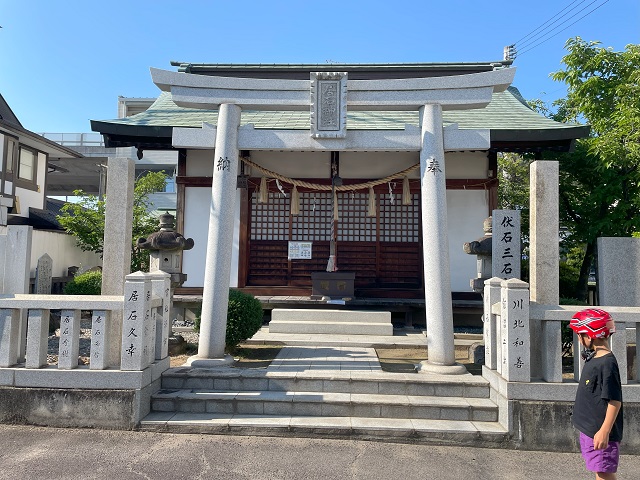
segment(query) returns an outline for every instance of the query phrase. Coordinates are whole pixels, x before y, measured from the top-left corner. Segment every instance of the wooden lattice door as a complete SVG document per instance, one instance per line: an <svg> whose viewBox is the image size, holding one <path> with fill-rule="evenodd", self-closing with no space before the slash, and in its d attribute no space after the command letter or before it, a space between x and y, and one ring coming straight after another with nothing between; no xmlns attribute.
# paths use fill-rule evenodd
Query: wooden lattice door
<svg viewBox="0 0 640 480"><path fill-rule="evenodd" d="M422 267L419 230L420 209L418 193L413 193L411 205L402 205L400 195L393 196L382 191L376 196L376 216L368 216L368 193L338 193L337 252L339 270L356 272L355 283L357 294L383 296L394 289L394 296L402 295L402 290L420 290L422 283ZM268 203L259 203L257 191L251 194L249 219L247 287L311 287L311 272L325 271L329 254L331 215L331 200L329 192L300 192L300 215L290 215L290 195L285 196L278 192L269 192ZM289 241L312 242L312 258L303 260L287 260Z"/></svg>

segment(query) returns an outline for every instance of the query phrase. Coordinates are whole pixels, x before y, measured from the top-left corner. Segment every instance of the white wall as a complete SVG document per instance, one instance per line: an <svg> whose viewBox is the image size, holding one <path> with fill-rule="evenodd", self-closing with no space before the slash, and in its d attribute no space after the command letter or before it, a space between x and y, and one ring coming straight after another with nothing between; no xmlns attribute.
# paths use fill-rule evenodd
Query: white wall
<svg viewBox="0 0 640 480"><path fill-rule="evenodd" d="M452 291L462 292L471 291L470 280L476 277L477 271L477 256L464 253L463 244L477 239L483 236L483 220L489 216L488 209L488 192L483 190L447 190L447 211L449 230L449 248Z"/></svg>
<svg viewBox="0 0 640 480"><path fill-rule="evenodd" d="M183 262L182 271L188 275L183 287L202 287L204 283L204 278L206 255L206 250L208 235L209 211L211 203L211 188L201 187L186 187L185 192L185 202L188 207L184 215L184 229L182 233L185 238L193 238L195 244L192 250L183 251ZM240 190L237 190L233 229L234 233L233 246L231 255L230 287L237 287L238 283L240 213Z"/></svg>
<svg viewBox="0 0 640 480"><path fill-rule="evenodd" d="M486 152L451 152L445 154L445 168L446 178L451 179L485 179L488 175L488 158Z"/></svg>
<svg viewBox="0 0 640 480"><path fill-rule="evenodd" d="M32 246L30 267L31 277L34 277L38 259L46 253L53 259L52 272L52 276L67 276L67 267L74 266L78 266L83 270L102 265L102 261L98 255L92 252L85 252L76 246L76 241L73 236L62 232L54 232L50 231L34 230L32 237Z"/></svg>
<svg viewBox="0 0 640 480"><path fill-rule="evenodd" d="M188 150L187 154L186 171L186 176L212 176L213 174L214 150Z"/></svg>

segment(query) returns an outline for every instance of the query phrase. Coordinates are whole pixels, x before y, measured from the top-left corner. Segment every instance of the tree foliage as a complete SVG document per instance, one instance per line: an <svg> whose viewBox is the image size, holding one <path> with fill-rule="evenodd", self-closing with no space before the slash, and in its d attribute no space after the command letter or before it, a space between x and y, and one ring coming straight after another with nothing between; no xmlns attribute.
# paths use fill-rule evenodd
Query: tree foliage
<svg viewBox="0 0 640 480"><path fill-rule="evenodd" d="M103 253L105 202L94 195L87 194L81 190L75 190L74 195L80 198L76 203L67 202L61 209L62 214L56 217L65 230L76 238L77 244L82 250L95 252L102 257ZM132 233L131 248L132 252L131 271L148 270L149 254L145 251L138 251L135 246L137 239L145 237L158 229L158 219L149 213L149 194L164 190L166 175L162 172L147 172L135 181L134 191Z"/></svg>
<svg viewBox="0 0 640 480"><path fill-rule="evenodd" d="M498 191L498 204L500 209L519 210L521 214L521 226L523 247L523 251L527 248L529 235L529 172L530 164L533 159L530 155L524 155L509 152L500 154L498 158L498 176L500 184Z"/></svg>
<svg viewBox="0 0 640 480"><path fill-rule="evenodd" d="M543 158L559 160L560 170L560 221L564 233L562 245L564 251L570 254L571 262L579 272L576 284L576 297L582 300L586 299L589 272L595 260L597 238L604 236L630 236L640 230L640 53L640 45L628 45L622 53L599 47L599 42L587 42L577 37L566 42L567 53L562 60L565 68L551 75L556 80L567 84L567 97L555 102L550 108L540 101L529 102L532 108L557 121L586 123L591 126L590 138L578 140L572 152L562 154L547 152ZM528 162L526 158L516 156L505 162L503 157L500 168L508 172L504 180L510 181L512 176L518 180L525 175L523 167L526 163L526 183L501 186L501 205L509 209L509 202L521 203L528 194Z"/></svg>
<svg viewBox="0 0 640 480"><path fill-rule="evenodd" d="M561 59L566 68L553 74L553 79L567 83L567 98L556 103L555 119L567 121L584 121L591 126L591 137L577 141L575 151L560 156L560 201L561 223L568 228L567 246L575 249L581 245L583 252L577 288L577 298L586 299L588 276L596 254L597 237L629 237L640 228L640 45L628 45L624 51L616 52L611 49L599 47L599 42L586 42L578 37L567 41L568 54Z"/></svg>

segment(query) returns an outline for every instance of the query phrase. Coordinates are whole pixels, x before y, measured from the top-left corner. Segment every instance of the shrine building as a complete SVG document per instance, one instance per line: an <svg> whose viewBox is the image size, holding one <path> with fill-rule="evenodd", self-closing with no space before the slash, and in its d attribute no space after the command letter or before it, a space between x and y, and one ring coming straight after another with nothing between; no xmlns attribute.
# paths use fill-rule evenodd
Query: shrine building
<svg viewBox="0 0 640 480"><path fill-rule="evenodd" d="M162 92L147 111L126 118L92 122L92 130L102 133L106 147L137 147L139 154L151 150L177 151L177 230L196 241L193 249L183 253L182 270L189 278L177 293L198 295L203 293L214 171L232 171L234 200L216 208L229 208L232 221L222 227L234 233L231 248L225 254L229 263L229 285L256 295L310 296L313 272L353 272L354 297L424 299L429 268L424 255L447 256L453 299L471 294L470 279L476 277L476 257L464 253L461 245L482 235L483 220L497 207L497 159L500 152L534 153L538 158L543 151L569 152L576 138L587 136L587 127L555 122L533 111L511 83L515 70L508 61L477 63L270 65L202 64L171 62L178 72L152 69L153 80ZM224 103L238 105L237 159L216 153L221 130L218 113ZM436 104L441 111L443 160L424 152L422 113L426 104ZM423 199L424 179L445 171L445 209L436 198ZM446 249L429 235L445 225ZM432 210L433 222L425 226L426 210Z"/></svg>

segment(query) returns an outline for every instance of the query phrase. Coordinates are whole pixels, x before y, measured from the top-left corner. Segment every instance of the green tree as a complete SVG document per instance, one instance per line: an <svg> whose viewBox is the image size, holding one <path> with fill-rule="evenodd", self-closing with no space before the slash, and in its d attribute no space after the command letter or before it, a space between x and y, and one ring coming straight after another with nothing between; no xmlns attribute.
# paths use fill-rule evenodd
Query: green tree
<svg viewBox="0 0 640 480"><path fill-rule="evenodd" d="M594 262L597 238L603 236L630 236L640 229L640 94L640 45L628 45L622 53L600 47L598 42L587 42L578 37L567 41L568 54L561 59L566 68L552 74L553 79L567 83L567 98L555 103L555 120L586 122L591 126L591 137L577 141L574 152L552 156L560 160L560 205L562 225L567 228L566 244L568 248L582 247L583 253L576 294L579 299L586 299L589 271Z"/></svg>
<svg viewBox="0 0 640 480"><path fill-rule="evenodd" d="M80 189L73 192L79 199L77 203L66 203L61 210L62 214L57 217L59 222L67 232L75 236L78 245L82 250L95 252L102 257L103 251L105 200L101 200L94 195L87 194ZM149 256L148 252L138 250L135 246L137 239L145 237L158 229L158 219L149 213L149 194L164 190L167 176L162 172L148 172L136 179L134 192L131 250L132 250L131 271L148 270Z"/></svg>
<svg viewBox="0 0 640 480"><path fill-rule="evenodd" d="M573 152L565 153L546 152L542 158L560 160L560 216L563 238L561 245L567 260L564 270L566 281L570 272L578 272L574 288L566 284L566 291L573 290L576 297L583 301L587 298L589 272L595 260L597 238L603 236L631 236L640 230L640 95L640 45L628 45L622 53L598 47L599 42L586 42L579 38L567 40L566 46L568 53L562 60L566 68L551 75L555 80L566 82L568 91L567 97L547 106L541 99L527 102L534 110L557 121L587 123L591 126L591 137L577 141ZM505 154L499 157L500 188L499 199L501 208L523 208L523 232L527 231L525 224L528 214L529 178L528 170L531 159L515 154Z"/></svg>
<svg viewBox="0 0 640 480"><path fill-rule="evenodd" d="M533 160L533 156L528 154L524 155L509 152L498 155L498 176L499 180L498 199L498 204L500 209L520 210L521 214L521 224L523 247L523 251L528 246L529 218L529 172L530 164Z"/></svg>

